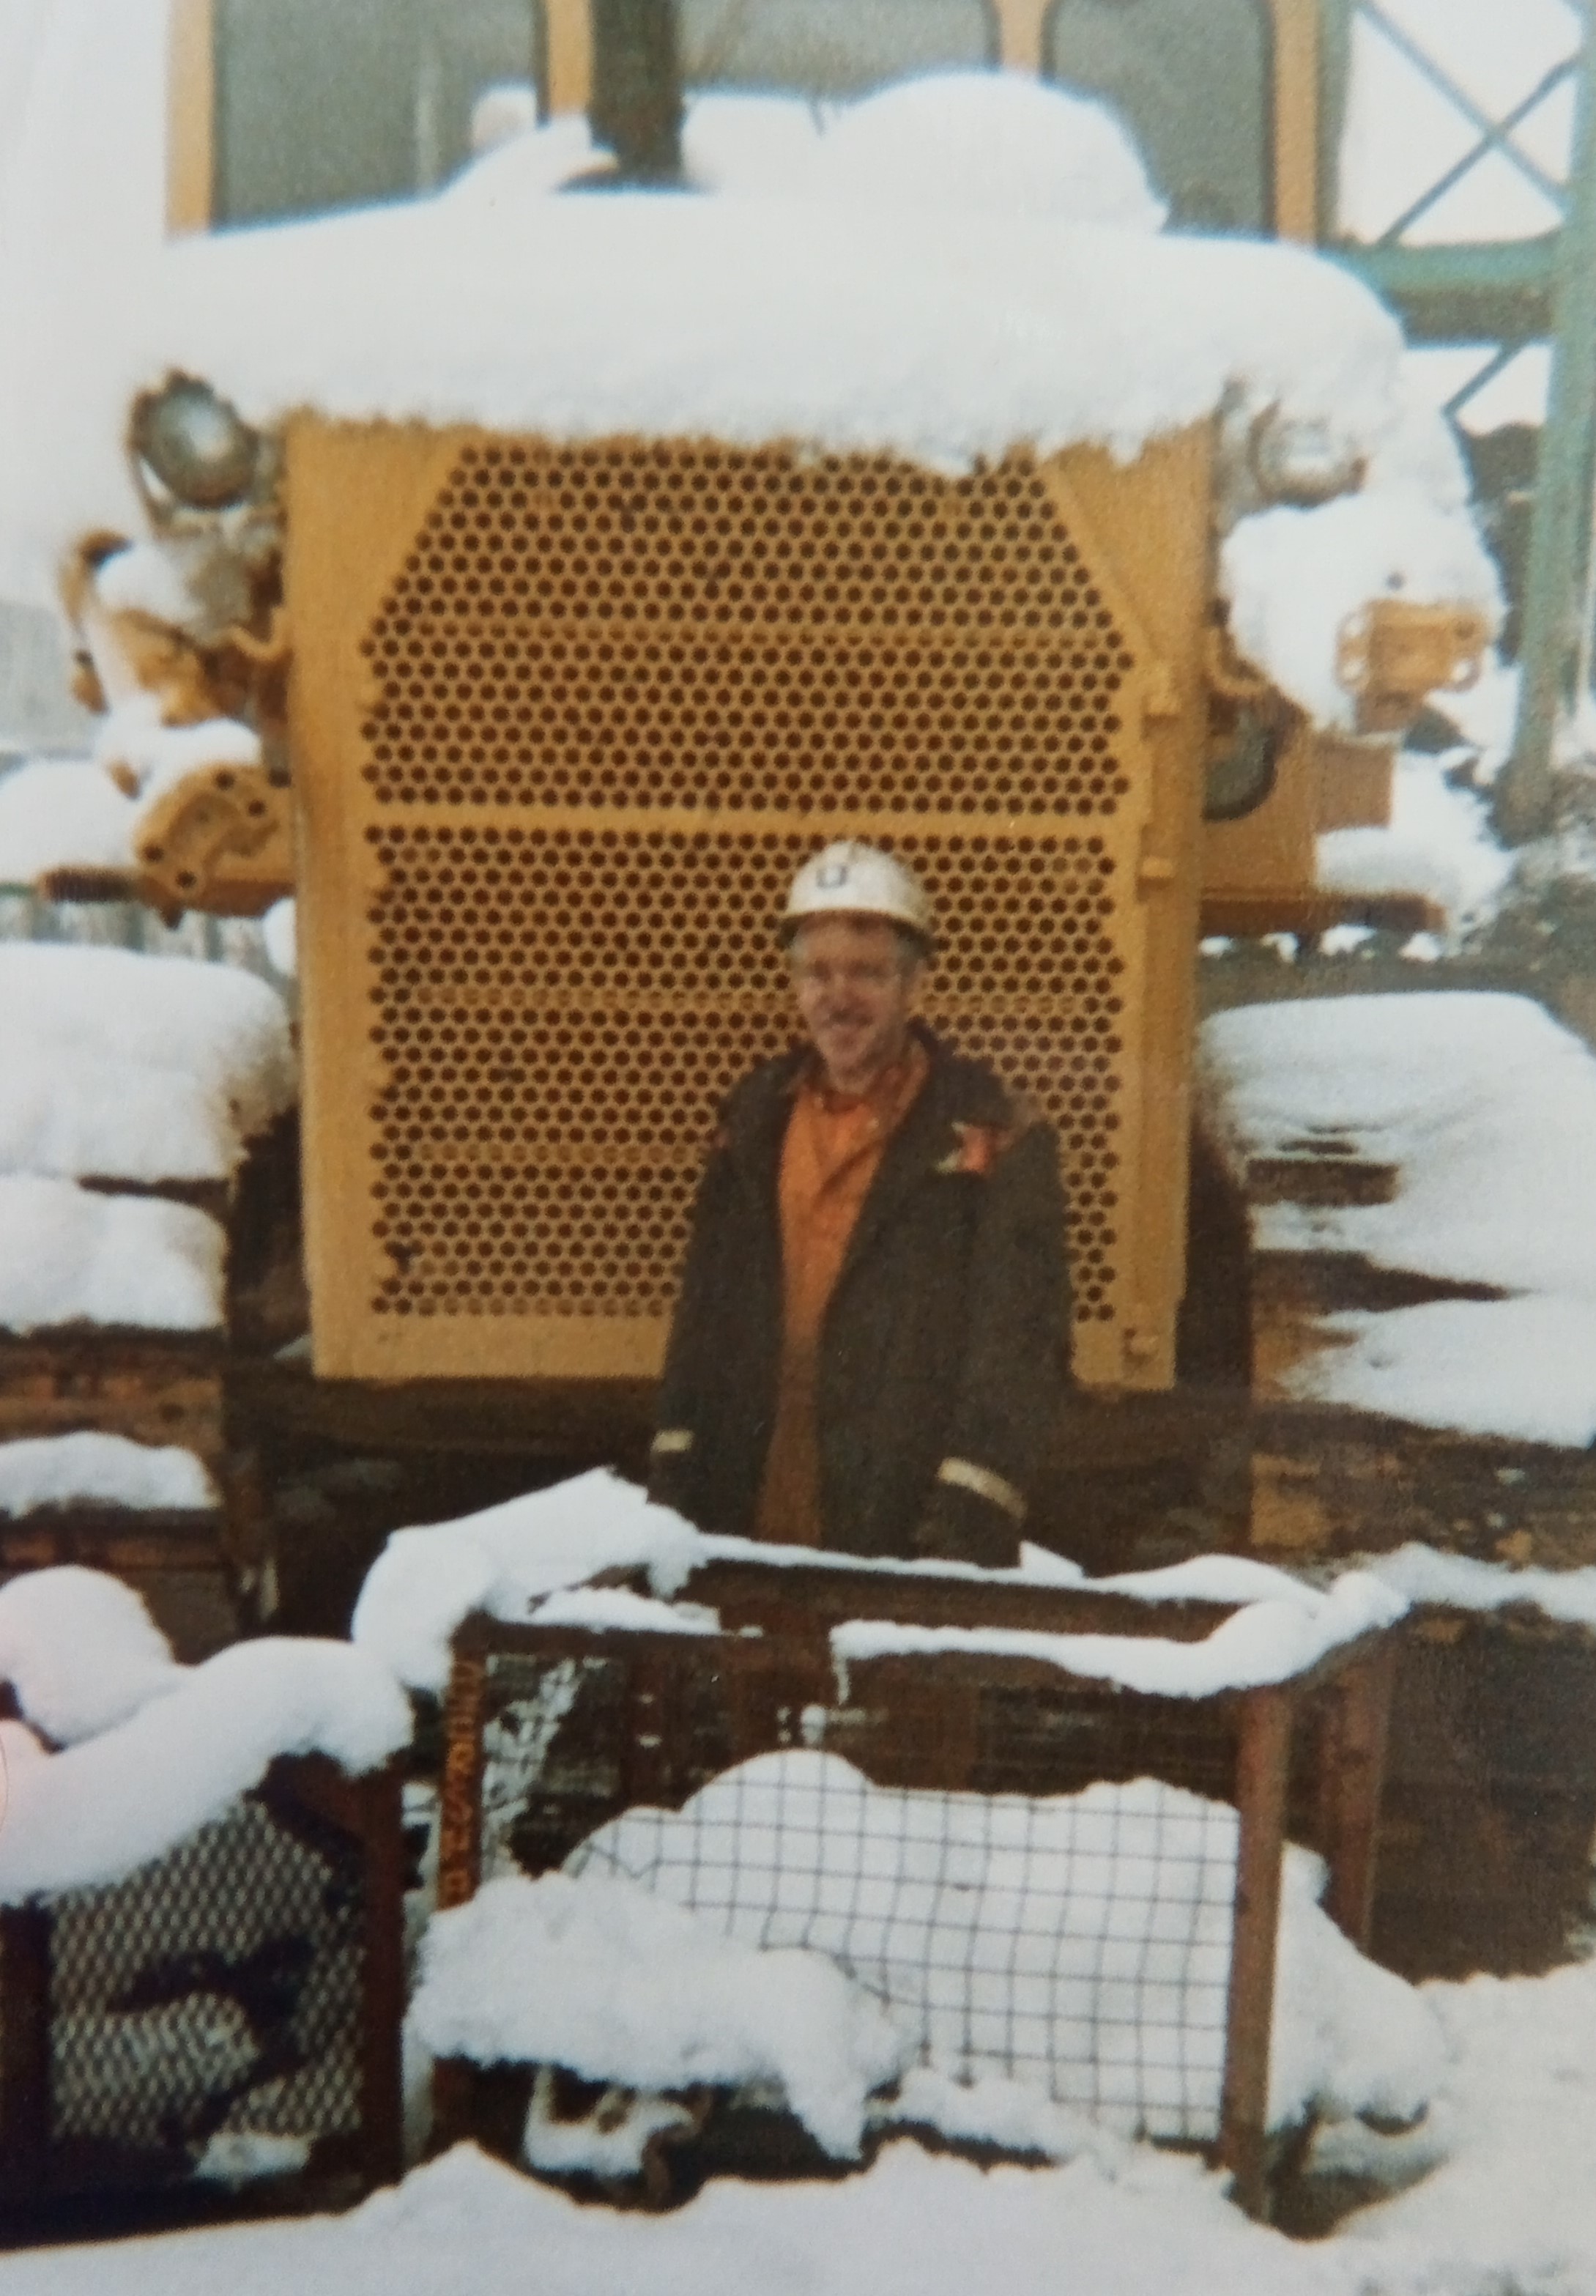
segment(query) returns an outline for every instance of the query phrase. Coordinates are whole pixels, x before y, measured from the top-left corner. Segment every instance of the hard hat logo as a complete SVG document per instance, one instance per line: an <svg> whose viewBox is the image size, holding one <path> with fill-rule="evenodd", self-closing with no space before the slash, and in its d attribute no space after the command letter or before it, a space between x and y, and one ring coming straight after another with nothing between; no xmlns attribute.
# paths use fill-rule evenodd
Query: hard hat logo
<svg viewBox="0 0 1596 2296"><path fill-rule="evenodd" d="M926 891L914 873L901 861L872 846L855 840L845 840L828 846L805 864L795 876L782 922L782 937L789 938L807 920L824 915L847 914L884 919L910 931L929 948L932 940L931 908Z"/></svg>

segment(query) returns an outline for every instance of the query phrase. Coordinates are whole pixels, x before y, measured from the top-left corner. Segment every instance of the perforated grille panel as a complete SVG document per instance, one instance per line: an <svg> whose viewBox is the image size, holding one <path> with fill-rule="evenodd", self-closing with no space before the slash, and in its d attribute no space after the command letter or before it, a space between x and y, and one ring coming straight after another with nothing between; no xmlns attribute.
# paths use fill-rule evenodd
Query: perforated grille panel
<svg viewBox="0 0 1596 2296"><path fill-rule="evenodd" d="M667 1313L672 1297L690 1192L716 1103L741 1073L791 1034L782 967L769 926L814 834L496 829L400 824L369 831L389 883L376 907L374 1009L389 1078L376 1103L376 1234L392 1263L373 1303L384 1314ZM1116 865L1095 836L1013 841L904 835L888 840L920 869L943 916L990 903L1003 922L986 951L973 932L941 964L932 1019L1050 1108L1068 1140L1078 1316L1107 1319L1117 1238L1122 963L1109 935ZM1035 951L1060 908L1078 920L1070 936ZM703 982L702 1001L659 992L659 980ZM593 939L573 940L572 918L601 922Z"/></svg>
<svg viewBox="0 0 1596 2296"><path fill-rule="evenodd" d="M1136 877L1150 800L1142 718L1154 664L1100 547L1076 525L1056 472L1020 458L954 481L892 460L619 441L561 450L519 439L462 444L374 606L349 633L364 659L343 796L364 925L349 951L360 986L360 1080L357 1210L340 1260L360 1303L345 1310L384 1362L414 1369L641 1371L659 1359L702 1152L725 1089L793 1033L773 925L794 868L830 836L860 833L910 858L929 885L942 940L928 1017L1039 1102L1060 1128L1073 1209L1072 1253L1085 1375L1116 1376L1117 1332L1131 1312L1124 1246L1145 937Z"/></svg>
<svg viewBox="0 0 1596 2296"><path fill-rule="evenodd" d="M782 454L613 445L556 455L505 444L468 449L433 510L367 643L381 693L367 726L370 782L381 798L436 803L735 807L1103 815L1126 794L1115 699L1134 660L1033 464L1014 463L958 487L881 457L800 462Z"/></svg>

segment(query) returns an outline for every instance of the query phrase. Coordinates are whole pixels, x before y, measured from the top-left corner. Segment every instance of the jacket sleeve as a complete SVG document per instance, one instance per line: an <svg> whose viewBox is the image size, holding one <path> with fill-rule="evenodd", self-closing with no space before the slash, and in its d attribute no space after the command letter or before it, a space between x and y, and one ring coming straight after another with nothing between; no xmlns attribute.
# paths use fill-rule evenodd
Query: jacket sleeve
<svg viewBox="0 0 1596 2296"><path fill-rule="evenodd" d="M1055 1425L1068 1375L1069 1298L1064 1208L1056 1135L1046 1125L1033 1122L999 1159L986 1178L969 1271L968 1334L955 1411L916 1540L922 1554L1001 1567L1014 1564L1033 1489Z"/></svg>
<svg viewBox="0 0 1596 2296"><path fill-rule="evenodd" d="M716 1265L724 1232L724 1206L734 1180L729 1152L718 1138L703 1172L695 1198L683 1271L656 1406L656 1428L650 1448L648 1486L650 1497L691 1514L695 1484L695 1445L700 1438L703 1397L716 1361L716 1335L711 1305L717 1292Z"/></svg>

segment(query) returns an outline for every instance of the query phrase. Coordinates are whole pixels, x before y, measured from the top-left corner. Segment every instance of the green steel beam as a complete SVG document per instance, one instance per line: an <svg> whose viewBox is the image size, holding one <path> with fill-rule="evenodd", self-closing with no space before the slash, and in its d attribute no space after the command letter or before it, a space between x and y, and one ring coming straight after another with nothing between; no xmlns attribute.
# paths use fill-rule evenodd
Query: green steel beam
<svg viewBox="0 0 1596 2296"><path fill-rule="evenodd" d="M1516 842L1534 836L1549 825L1552 810L1555 745L1559 723L1573 700L1582 643L1596 466L1596 37L1588 32L1578 79L1566 217L1557 253L1547 415L1540 447L1526 578L1519 699L1513 751L1498 781L1494 807L1499 830Z"/></svg>
<svg viewBox="0 0 1596 2296"><path fill-rule="evenodd" d="M1399 24L1393 20L1377 0L1358 0L1358 11L1432 86L1471 125L1487 145L1494 148L1556 206L1563 205L1565 188L1511 137L1506 121L1494 118Z"/></svg>
<svg viewBox="0 0 1596 2296"><path fill-rule="evenodd" d="M1510 131L1532 115L1578 67L1578 53L1560 59L1500 120L1495 133L1481 133L1475 144L1428 185L1380 234L1380 245L1401 244L1409 230L1495 148L1502 150L1509 158L1517 159L1516 148L1509 144ZM1565 188L1558 185L1554 199L1560 216L1566 205Z"/></svg>
<svg viewBox="0 0 1596 2296"><path fill-rule="evenodd" d="M1420 247L1342 244L1328 246L1323 251L1349 266L1398 312L1411 342L1431 344L1521 341L1546 338L1553 326L1559 232L1525 241Z"/></svg>

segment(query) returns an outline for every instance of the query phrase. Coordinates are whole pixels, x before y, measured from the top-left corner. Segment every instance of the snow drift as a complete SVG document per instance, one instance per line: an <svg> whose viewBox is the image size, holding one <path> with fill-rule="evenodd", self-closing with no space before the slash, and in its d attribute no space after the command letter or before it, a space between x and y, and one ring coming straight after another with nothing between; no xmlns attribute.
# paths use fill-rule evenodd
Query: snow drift
<svg viewBox="0 0 1596 2296"><path fill-rule="evenodd" d="M230 1646L196 1668L179 1666L135 1595L101 1574L71 1567L28 1575L0 1590L0 1653L23 1718L0 1724L9 1794L0 1840L0 1904L116 1880L172 1848L257 1784L278 1755L324 1752L354 1775L376 1767L410 1738L410 1706L390 1675L367 1655L338 1643L266 1638ZM35 1729L66 1743L60 1752L48 1751Z"/></svg>

